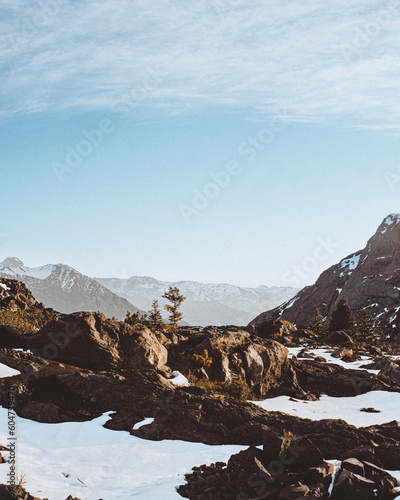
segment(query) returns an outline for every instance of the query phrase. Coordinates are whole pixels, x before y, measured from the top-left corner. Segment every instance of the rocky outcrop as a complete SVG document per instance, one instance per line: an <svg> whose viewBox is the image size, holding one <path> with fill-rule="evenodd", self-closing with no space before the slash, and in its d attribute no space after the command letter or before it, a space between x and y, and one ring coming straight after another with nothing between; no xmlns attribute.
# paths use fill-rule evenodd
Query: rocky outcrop
<svg viewBox="0 0 400 500"><path fill-rule="evenodd" d="M36 300L29 289L23 283L13 279L0 278L0 309L7 309L12 311L21 310L44 309L44 306Z"/></svg>
<svg viewBox="0 0 400 500"><path fill-rule="evenodd" d="M168 351L159 341L156 335L146 327L139 325L132 326L125 323L109 319L99 313L87 313L83 312L64 316L48 324L37 334L26 336L25 346L31 349L39 356L67 363L76 366L92 370L105 371L125 369L163 369L167 361Z"/></svg>
<svg viewBox="0 0 400 500"><path fill-rule="evenodd" d="M257 395L263 396L272 388L277 387L283 374L289 370L288 351L283 345L273 340L265 340L255 336L244 330L227 328L224 332L220 332L210 329L205 331L201 334L190 336L181 340L171 351L171 362L175 368L185 374L192 373L201 378L205 377L213 381L228 382L239 380L245 382Z"/></svg>
<svg viewBox="0 0 400 500"><path fill-rule="evenodd" d="M329 318L341 298L345 296L351 308L355 313L367 307L376 318L380 327L390 332L397 331L398 324L397 313L400 309L400 214L392 214L384 220L373 237L368 242L365 248L345 258L338 264L323 272L314 285L304 288L294 298L275 309L263 313L253 320L251 324L258 324L270 320L284 319L292 322L299 328L304 328L313 321L315 314L315 308L319 309L322 315Z"/></svg>
<svg viewBox="0 0 400 500"><path fill-rule="evenodd" d="M273 338L279 338L290 337L293 333L297 331L297 327L288 321L280 320L269 320L255 324L253 330L258 337L270 339Z"/></svg>
<svg viewBox="0 0 400 500"><path fill-rule="evenodd" d="M311 442L307 436L300 437L272 437L264 444L263 449L252 447L231 457L226 465L221 462L207 466L194 467L192 473L185 476L188 483L177 488L182 497L192 499L211 500L230 500L234 499L247 500L253 499L268 500L300 500L300 498L346 500L372 500L376 498L391 500L396 496L395 488L397 481L389 473L369 462L361 462L353 458L343 461L340 471L335 471L334 465L325 461L321 452L316 445Z"/></svg>
<svg viewBox="0 0 400 500"><path fill-rule="evenodd" d="M323 394L335 397L349 397L354 396L375 390L394 391L400 391L400 383L389 377L379 377L364 370L354 370L342 367L335 364L325 363L310 359L299 359L294 356L291 360L291 364L296 374L296 378L299 385L305 392L319 396Z"/></svg>

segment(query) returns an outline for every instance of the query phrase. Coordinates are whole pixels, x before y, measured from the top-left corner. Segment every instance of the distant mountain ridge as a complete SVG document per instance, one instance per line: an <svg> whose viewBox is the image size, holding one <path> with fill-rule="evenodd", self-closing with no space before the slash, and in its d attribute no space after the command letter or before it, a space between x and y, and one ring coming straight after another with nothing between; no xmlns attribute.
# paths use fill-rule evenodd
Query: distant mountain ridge
<svg viewBox="0 0 400 500"><path fill-rule="evenodd" d="M0 277L16 279L26 284L37 300L60 312L67 313L79 311L101 311L109 317L115 317L121 320L125 318L127 312L148 311L154 298L158 300L161 306L167 302L161 297L170 286L177 286L187 299L181 308L184 315L184 324L203 326L228 324L245 325L256 315L268 308L274 307L290 299L299 290L288 287L274 287L260 286L256 288L241 287L225 284L206 284L190 281L164 282L151 277L133 277L125 279L113 278L92 278L84 275L75 269L65 264L49 264L29 269L19 258L7 257L0 265Z"/></svg>
<svg viewBox="0 0 400 500"><path fill-rule="evenodd" d="M242 287L226 284L210 284L191 281L160 281L151 277L134 277L125 279L113 278L94 278L100 283L118 295L134 303L142 309L148 310L153 300L158 299L161 305L166 302L160 297L171 286L176 286L187 299L183 304L181 309L185 316L185 321L192 325L197 325L201 326L229 324L245 325L255 316L267 308L271 308L283 303L295 295L299 289L288 287L268 287L263 285L256 288Z"/></svg>
<svg viewBox="0 0 400 500"><path fill-rule="evenodd" d="M322 273L314 285L306 287L290 300L278 307L263 313L254 319L251 323L258 323L272 319L283 319L293 322L299 327L305 327L314 319L316 307L320 310L321 314L329 318L341 298L345 295L354 314L364 308L368 308L376 319L376 323L383 329L390 331L397 326L397 315L400 310L400 214L391 214L385 218L364 249L356 252L348 256Z"/></svg>
<svg viewBox="0 0 400 500"><path fill-rule="evenodd" d="M69 266L62 264L48 264L40 267L32 268L26 267L19 259L12 257L0 262L0 277L15 279L24 283L32 292L36 300L60 312L69 313L80 311L101 311L109 317L115 317L119 319L124 319L128 310L132 313L137 312L138 308L125 299L118 296L92 278L86 276Z"/></svg>

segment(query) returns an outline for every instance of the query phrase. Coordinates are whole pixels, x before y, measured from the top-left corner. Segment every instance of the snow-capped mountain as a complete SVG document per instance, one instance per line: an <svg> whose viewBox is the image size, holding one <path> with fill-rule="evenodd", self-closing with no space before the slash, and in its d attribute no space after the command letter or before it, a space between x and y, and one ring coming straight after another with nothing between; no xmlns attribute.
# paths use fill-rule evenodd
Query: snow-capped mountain
<svg viewBox="0 0 400 500"><path fill-rule="evenodd" d="M396 316L400 309L400 214L391 214L383 221L364 249L352 254L322 273L314 285L304 288L291 300L272 310L267 311L256 318L252 323L258 323L270 319L283 319L293 322L299 327L305 327L314 319L316 307L325 316L330 317L340 299L345 296L354 313L368 307L381 328L391 330L396 326L397 321Z"/></svg>
<svg viewBox="0 0 400 500"><path fill-rule="evenodd" d="M161 306L167 302L161 297L170 286L177 286L187 299L181 309L185 316L184 322L193 325L205 326L210 325L232 324L245 325L256 315L268 308L272 308L286 301L297 293L298 289L261 286L254 288L246 288L225 284L204 284L191 281L165 282L149 277L132 277L127 279L109 278L91 278L65 264L50 264L33 268L26 267L19 259L12 257L0 262L0 277L13 278L26 284L37 300L58 311L66 313L78 311L100 311L110 317L114 316L119 319L124 319L127 311L134 312L139 310L148 311L154 299L158 299Z"/></svg>
<svg viewBox="0 0 400 500"><path fill-rule="evenodd" d="M241 287L227 284L207 284L191 281L164 282L150 277L131 277L126 279L112 278L96 278L97 281L118 295L125 298L142 309L148 310L153 300L157 299L161 305L166 301L160 297L171 286L176 286L187 299L183 304L181 309L185 316L185 321L190 324L199 326L229 324L243 325L248 323L253 317L268 308L272 308L288 300L297 293L298 289L287 287L274 287L260 286L256 288Z"/></svg>
<svg viewBox="0 0 400 500"><path fill-rule="evenodd" d="M110 317L114 316L120 319L124 319L127 311L136 312L138 308L125 299L118 296L92 278L84 275L69 266L62 264L50 264L34 268L26 267L18 258L6 258L0 265L0 277L16 279L26 284L37 300L44 303L46 307L50 307L60 312L67 313L78 311L100 311Z"/></svg>

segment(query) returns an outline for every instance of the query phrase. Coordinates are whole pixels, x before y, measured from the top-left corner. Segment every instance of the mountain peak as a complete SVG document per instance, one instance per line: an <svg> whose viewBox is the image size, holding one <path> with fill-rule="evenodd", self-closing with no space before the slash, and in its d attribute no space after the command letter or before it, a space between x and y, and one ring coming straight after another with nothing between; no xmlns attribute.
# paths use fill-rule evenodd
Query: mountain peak
<svg viewBox="0 0 400 500"><path fill-rule="evenodd" d="M391 230L400 223L400 214L393 213L393 214L388 215L383 221L381 225L380 225L378 229L378 233L383 234Z"/></svg>
<svg viewBox="0 0 400 500"><path fill-rule="evenodd" d="M314 320L316 307L324 317L330 318L340 299L345 295L349 305L355 314L362 310L367 308L375 318L378 326L385 331L391 331L396 325L395 321L400 308L400 214L393 213L387 216L380 225L374 235L369 239L365 248L343 259L337 264L332 266L321 274L314 285L305 288L298 293L295 298L279 307L261 314L252 323L258 323L272 319L282 319L290 321L298 327L306 327Z"/></svg>
<svg viewBox="0 0 400 500"><path fill-rule="evenodd" d="M19 259L15 257L8 257L5 259L0 264L6 267L17 268L22 268L24 267L24 263Z"/></svg>

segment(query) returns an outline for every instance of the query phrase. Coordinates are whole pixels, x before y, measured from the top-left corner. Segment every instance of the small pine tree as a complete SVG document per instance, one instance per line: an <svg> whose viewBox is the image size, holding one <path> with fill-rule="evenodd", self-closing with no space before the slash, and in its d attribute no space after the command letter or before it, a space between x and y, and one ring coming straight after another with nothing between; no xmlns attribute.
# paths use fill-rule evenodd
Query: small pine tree
<svg viewBox="0 0 400 500"><path fill-rule="evenodd" d="M168 292L165 292L162 297L167 299L172 304L167 304L163 307L169 312L169 319L176 330L178 322L183 319L183 313L179 312L179 308L186 298L182 295L180 293L178 288L170 286Z"/></svg>
<svg viewBox="0 0 400 500"><path fill-rule="evenodd" d="M138 311L132 314L128 311L127 312L124 322L130 325L134 325L140 323L145 324L147 320L147 316L146 314L142 314Z"/></svg>
<svg viewBox="0 0 400 500"><path fill-rule="evenodd" d="M339 302L334 312L332 313L332 317L329 326L329 331L336 331L343 330L347 331L351 334L354 335L356 331L356 322L352 312L347 302L346 297L343 297Z"/></svg>
<svg viewBox="0 0 400 500"><path fill-rule="evenodd" d="M317 307L314 321L307 328L317 335L321 336L325 334L328 330L328 326L326 320L320 313L319 309Z"/></svg>
<svg viewBox="0 0 400 500"><path fill-rule="evenodd" d="M359 340L364 342L373 343L377 338L377 333L374 325L374 321L373 317L371 313L368 309L364 308L364 309L360 310L357 321L357 327L359 336Z"/></svg>
<svg viewBox="0 0 400 500"><path fill-rule="evenodd" d="M156 325L159 325L162 321L162 317L161 312L159 306L158 300L153 300L152 304L152 308L149 311L149 320L152 324Z"/></svg>

